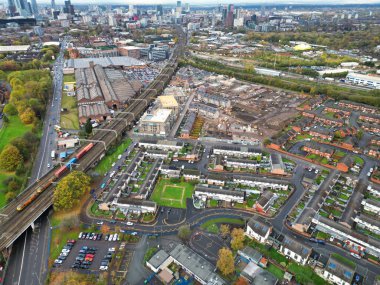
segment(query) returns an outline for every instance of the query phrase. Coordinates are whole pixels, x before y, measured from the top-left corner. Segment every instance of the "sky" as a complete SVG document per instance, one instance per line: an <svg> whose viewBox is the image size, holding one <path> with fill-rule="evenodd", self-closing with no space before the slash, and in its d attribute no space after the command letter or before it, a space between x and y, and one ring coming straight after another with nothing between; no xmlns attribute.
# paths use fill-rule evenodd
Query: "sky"
<svg viewBox="0 0 380 285"><path fill-rule="evenodd" d="M213 5L222 4L227 4L231 3L235 5L242 4L265 4L269 5L278 4L371 4L380 3L380 0L342 0L338 2L333 0L278 0L274 1L262 0L251 0L253 1L245 0L242 1L230 0L182 0L182 3L188 3L196 5L200 5L201 4L206 5L215 4ZM170 4L175 5L176 1L170 0L109 0L71 0L72 4L97 4L101 5L110 4L121 4L126 5L130 4L139 5L154 5L161 4L166 5ZM47 0L37 0L37 2L41 4L46 3L51 3ZM56 0L56 4L60 5L64 3L64 1Z"/></svg>

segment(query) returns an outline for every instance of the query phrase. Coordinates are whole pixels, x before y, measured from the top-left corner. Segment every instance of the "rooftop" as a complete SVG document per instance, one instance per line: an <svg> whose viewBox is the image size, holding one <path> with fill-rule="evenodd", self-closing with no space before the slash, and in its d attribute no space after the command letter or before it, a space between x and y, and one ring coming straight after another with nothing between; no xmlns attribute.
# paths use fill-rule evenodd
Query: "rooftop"
<svg viewBox="0 0 380 285"><path fill-rule="evenodd" d="M167 109L158 109L152 114L144 114L142 118L141 117L141 122L150 123L165 123L168 119L172 111L173 110Z"/></svg>
<svg viewBox="0 0 380 285"><path fill-rule="evenodd" d="M265 236L270 229L271 229L271 225L268 223L262 218L257 216L254 216L250 218L247 225L253 230L257 233L262 236Z"/></svg>
<svg viewBox="0 0 380 285"><path fill-rule="evenodd" d="M148 262L150 264L155 268L158 268L162 263L166 261L169 256L170 255L163 250L159 250Z"/></svg>
<svg viewBox="0 0 380 285"><path fill-rule="evenodd" d="M355 271L351 268L337 260L336 258L332 257L330 257L327 264L325 268L325 270L347 282L350 283L354 275Z"/></svg>
<svg viewBox="0 0 380 285"><path fill-rule="evenodd" d="M65 61L64 67L67 68L87 68L90 66L90 62L93 62L94 65L98 64L102 66L102 67L117 66L129 67L134 66L145 66L145 63L141 61L131 57L121 56L117 57L113 57L95 58L87 58L69 59Z"/></svg>
<svg viewBox="0 0 380 285"><path fill-rule="evenodd" d="M171 108L178 107L178 104L176 100L173 95L162 95L164 96L159 96L158 98L160 102L162 107L165 108Z"/></svg>

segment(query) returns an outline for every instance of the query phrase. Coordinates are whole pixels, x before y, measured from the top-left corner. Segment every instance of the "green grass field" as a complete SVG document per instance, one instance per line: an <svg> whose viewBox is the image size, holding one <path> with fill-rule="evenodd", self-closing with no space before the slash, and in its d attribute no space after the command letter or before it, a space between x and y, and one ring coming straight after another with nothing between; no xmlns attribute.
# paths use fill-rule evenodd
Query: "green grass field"
<svg viewBox="0 0 380 285"><path fill-rule="evenodd" d="M0 131L0 153L4 147L11 141L15 138L23 136L26 132L31 131L32 127L31 125L24 125L21 121L17 115L15 116L9 116L9 123L3 125L2 129ZM6 204L4 191L5 189L4 181L5 179L14 175L13 173L6 172L0 171L0 208Z"/></svg>
<svg viewBox="0 0 380 285"><path fill-rule="evenodd" d="M118 147L114 148L113 152L109 154L108 154L104 157L102 159L97 165L95 169L96 172L102 175L103 175L110 169L112 164L116 161L118 156L124 152L126 148L130 145L132 141L131 139L126 139L128 140L123 141Z"/></svg>
<svg viewBox="0 0 380 285"><path fill-rule="evenodd" d="M190 183L186 182L182 182L174 183L167 179L161 179L157 184L151 198L154 201L159 205L164 206L168 206L178 208L186 208L186 199L191 198L194 190L194 185Z"/></svg>
<svg viewBox="0 0 380 285"><path fill-rule="evenodd" d="M61 127L65 129L79 129L79 124L78 111L76 101L76 97L74 96L68 96L64 93L62 96L61 108L65 108L69 111L63 112L61 112Z"/></svg>
<svg viewBox="0 0 380 285"><path fill-rule="evenodd" d="M17 115L15 116L9 116L9 123L4 124L1 130L0 131L0 151L12 140L17 137L23 136L25 133L32 130L32 125L24 125L21 121Z"/></svg>
<svg viewBox="0 0 380 285"><path fill-rule="evenodd" d="M66 82L75 82L75 75L73 74L64 74L63 81Z"/></svg>

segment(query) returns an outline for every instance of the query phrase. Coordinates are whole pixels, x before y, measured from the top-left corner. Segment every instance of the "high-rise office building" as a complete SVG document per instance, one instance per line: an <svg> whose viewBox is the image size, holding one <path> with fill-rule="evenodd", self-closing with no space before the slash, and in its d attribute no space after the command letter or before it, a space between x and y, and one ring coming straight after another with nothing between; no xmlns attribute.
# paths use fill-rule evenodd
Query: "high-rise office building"
<svg viewBox="0 0 380 285"><path fill-rule="evenodd" d="M223 10L225 13L224 23L225 27L229 28L233 27L234 17L234 6L233 4L229 4L226 10L227 11Z"/></svg>
<svg viewBox="0 0 380 285"><path fill-rule="evenodd" d="M39 12L38 13L38 8L37 1L35 0L31 0L31 3L32 13L34 16L38 16Z"/></svg>
<svg viewBox="0 0 380 285"><path fill-rule="evenodd" d="M56 8L55 0L51 0L51 6L52 10L55 10Z"/></svg>
<svg viewBox="0 0 380 285"><path fill-rule="evenodd" d="M163 6L161 5L157 5L156 9L157 15L158 15L162 16L163 14Z"/></svg>
<svg viewBox="0 0 380 285"><path fill-rule="evenodd" d="M72 5L70 0L65 0L65 5L63 9L63 11L64 13L74 15L74 9L73 5Z"/></svg>
<svg viewBox="0 0 380 285"><path fill-rule="evenodd" d="M181 6L181 1L177 1L177 7L181 7L182 5Z"/></svg>
<svg viewBox="0 0 380 285"><path fill-rule="evenodd" d="M26 17L31 15L30 11L29 10L29 6L27 1L25 0L13 0L14 8L14 12L13 16L21 16Z"/></svg>
<svg viewBox="0 0 380 285"><path fill-rule="evenodd" d="M8 0L8 6L9 14L10 16L14 16L16 12L16 8L14 0Z"/></svg>

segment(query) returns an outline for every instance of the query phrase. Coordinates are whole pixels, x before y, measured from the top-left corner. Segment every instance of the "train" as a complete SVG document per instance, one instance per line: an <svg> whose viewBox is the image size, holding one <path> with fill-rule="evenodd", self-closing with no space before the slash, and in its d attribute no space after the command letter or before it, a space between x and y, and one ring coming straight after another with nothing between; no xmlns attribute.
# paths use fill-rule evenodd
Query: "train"
<svg viewBox="0 0 380 285"><path fill-rule="evenodd" d="M47 183L37 188L37 190L23 203L18 205L17 207L17 211L21 211L27 207L29 205L42 193L53 184L56 180L62 176L62 174L66 172L66 170L71 170L71 169L78 161L81 158L91 149L93 148L94 144L90 143L78 152L75 157L71 158L66 164L62 166L54 173L54 177L50 179Z"/></svg>

